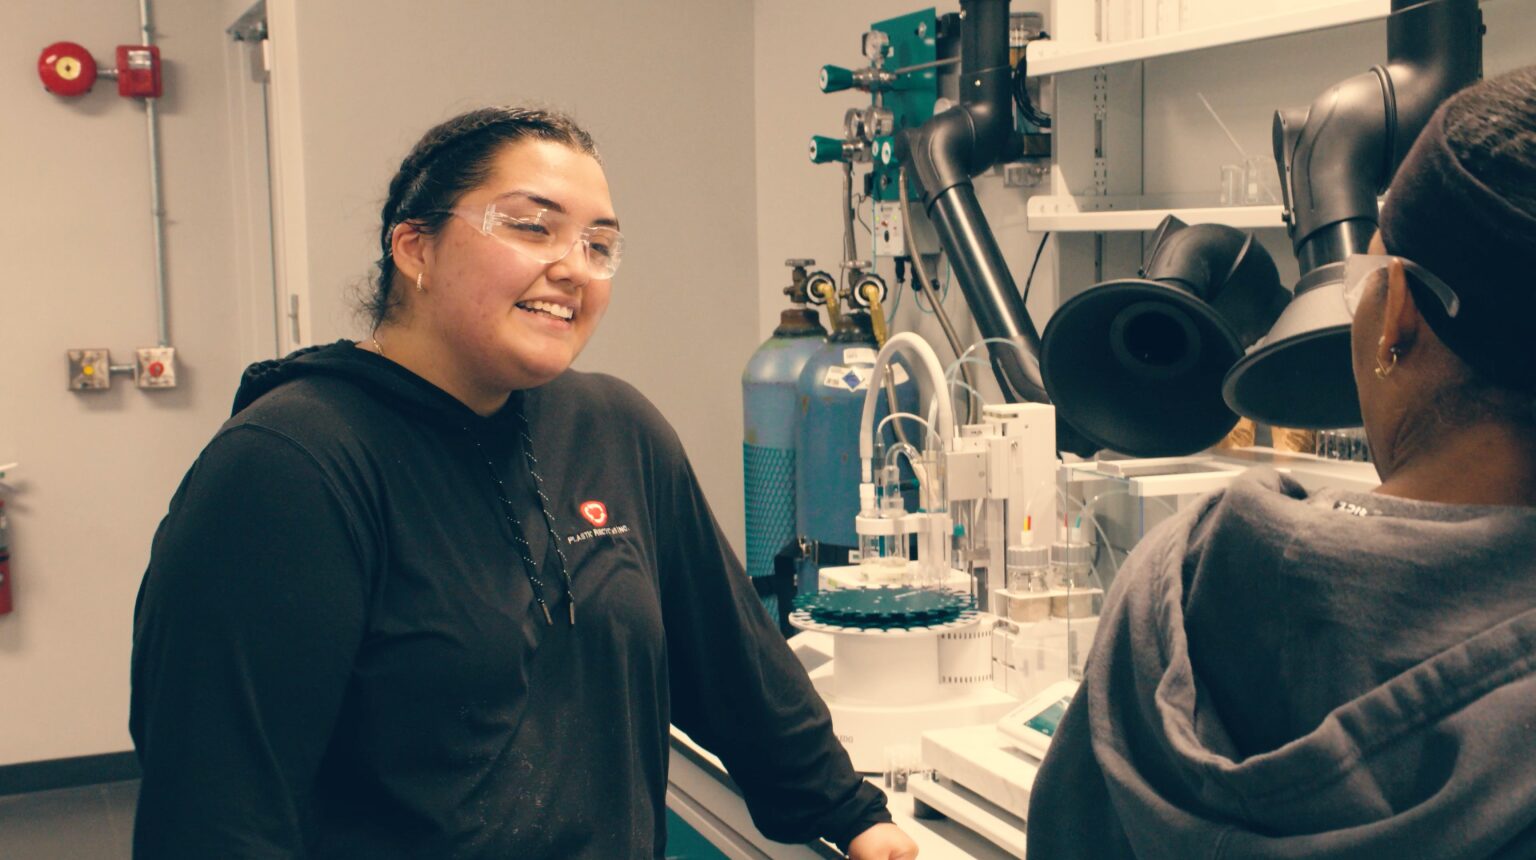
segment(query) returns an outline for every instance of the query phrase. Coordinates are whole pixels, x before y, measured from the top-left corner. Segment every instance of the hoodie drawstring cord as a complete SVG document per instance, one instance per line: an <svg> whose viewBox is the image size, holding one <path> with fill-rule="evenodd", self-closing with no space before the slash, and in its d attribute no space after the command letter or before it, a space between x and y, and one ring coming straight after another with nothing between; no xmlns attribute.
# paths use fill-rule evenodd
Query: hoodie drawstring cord
<svg viewBox="0 0 1536 860"><path fill-rule="evenodd" d="M476 434L466 426L462 428L476 446L496 487L497 495L512 531L513 541L519 552L536 601L542 612L548 625L552 625L552 616L544 595L544 584L538 574L538 565L532 558L532 551L523 533L523 527L516 515L504 484ZM523 448L550 540L560 562L560 572L570 625L575 625L575 607L567 561L559 542L552 515L549 509L549 500L543 489L543 480L537 469L538 463L532 452L532 441L526 416L519 410Z"/></svg>

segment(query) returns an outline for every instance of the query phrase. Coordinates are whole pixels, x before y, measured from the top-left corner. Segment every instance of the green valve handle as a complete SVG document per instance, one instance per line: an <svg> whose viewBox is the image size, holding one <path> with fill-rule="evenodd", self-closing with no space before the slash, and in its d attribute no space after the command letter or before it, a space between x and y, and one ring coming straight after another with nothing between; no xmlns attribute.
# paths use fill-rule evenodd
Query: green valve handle
<svg viewBox="0 0 1536 860"><path fill-rule="evenodd" d="M810 160L814 163L819 164L845 160L844 151L844 142L839 138L817 135L811 138L809 149Z"/></svg>
<svg viewBox="0 0 1536 860"><path fill-rule="evenodd" d="M854 74L852 70L834 65L823 65L820 74L820 87L823 93L831 93L850 89L854 84Z"/></svg>

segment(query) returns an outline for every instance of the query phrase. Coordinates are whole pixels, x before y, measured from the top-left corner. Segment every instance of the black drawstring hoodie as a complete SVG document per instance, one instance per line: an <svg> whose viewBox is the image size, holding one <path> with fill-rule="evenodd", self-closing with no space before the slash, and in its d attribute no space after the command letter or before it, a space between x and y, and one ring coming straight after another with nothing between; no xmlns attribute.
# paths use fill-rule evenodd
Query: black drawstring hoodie
<svg viewBox="0 0 1536 860"><path fill-rule="evenodd" d="M724 760L765 835L790 842L826 837L842 844L887 816L882 795L857 777L832 732L828 713L760 605L733 552L718 531L675 433L641 394L609 376L569 372L484 417L399 365L343 342L250 367L242 381L232 417L186 474L156 535L135 618L131 727L144 772L135 838L138 856L587 858L662 856L669 723L675 723ZM521 438L523 417L537 455L552 528L545 523ZM546 622L514 538L524 538L555 623ZM572 588L565 595L554 538L564 554ZM573 598L579 621L566 623Z"/></svg>

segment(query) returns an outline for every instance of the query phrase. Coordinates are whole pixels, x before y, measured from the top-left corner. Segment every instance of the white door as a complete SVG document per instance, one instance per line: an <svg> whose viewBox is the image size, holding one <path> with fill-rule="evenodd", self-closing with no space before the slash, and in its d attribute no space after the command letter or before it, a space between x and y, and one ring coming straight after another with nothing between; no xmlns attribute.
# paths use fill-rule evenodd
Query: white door
<svg viewBox="0 0 1536 860"><path fill-rule="evenodd" d="M282 53L269 34L267 0L259 0L226 29L230 37L226 52L234 184L232 196L236 237L236 279L242 317L240 349L245 360L255 361L284 355L308 343L307 263L302 218L302 171L287 166L298 163L297 157L284 159L285 143L297 140L296 77L273 72L276 60ZM292 4L279 1L273 11L291 21Z"/></svg>

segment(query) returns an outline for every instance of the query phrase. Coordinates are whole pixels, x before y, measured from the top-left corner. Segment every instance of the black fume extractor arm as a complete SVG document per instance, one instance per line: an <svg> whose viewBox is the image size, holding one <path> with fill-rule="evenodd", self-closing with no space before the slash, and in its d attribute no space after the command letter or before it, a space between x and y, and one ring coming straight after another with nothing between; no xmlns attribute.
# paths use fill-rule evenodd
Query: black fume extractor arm
<svg viewBox="0 0 1536 860"><path fill-rule="evenodd" d="M989 354L1002 391L1009 401L1049 402L1038 369L1039 335L1028 315L995 238L978 203L970 178L1017 154L1022 144L1014 125L1011 96L1012 72L1008 55L1009 0L962 0L960 103L936 115L921 126L897 136L898 156L913 174L942 245L983 337L1008 339L1024 352L989 343Z"/></svg>
<svg viewBox="0 0 1536 860"><path fill-rule="evenodd" d="M1398 166L1436 108L1452 94L1480 78L1482 23L1477 0L1394 0L1387 24L1387 63L1347 79L1321 93L1306 110L1281 110L1274 115L1273 142L1280 175L1286 223L1301 273L1293 299L1264 340L1233 367L1223 384L1225 401L1236 413L1274 425L1319 429L1360 425L1361 415L1350 361L1350 318L1341 297L1344 262L1349 255L1366 251L1377 224L1379 195L1387 189Z"/></svg>
<svg viewBox="0 0 1536 860"><path fill-rule="evenodd" d="M1014 126L1012 94L1013 70L1009 62L1010 0L961 0L961 58L958 82L959 103L897 137L897 156L914 175L928 214L982 336L1013 344L988 343L989 358L1001 391L1008 402L1050 402L1040 370L1041 341L979 203L970 179L998 163L1015 159L1022 153L1022 138ZM1087 455L1097 449L1058 419L1058 449Z"/></svg>
<svg viewBox="0 0 1536 860"><path fill-rule="evenodd" d="M1453 93L1478 79L1481 73L1481 22L1476 0L1394 0L1387 24L1388 63L1347 79L1320 94L1307 110L1281 110L1274 115L1273 138L1289 230L1302 273L1342 260L1348 253L1363 251L1376 227L1378 197L1386 189L1397 167L1437 106Z"/></svg>

